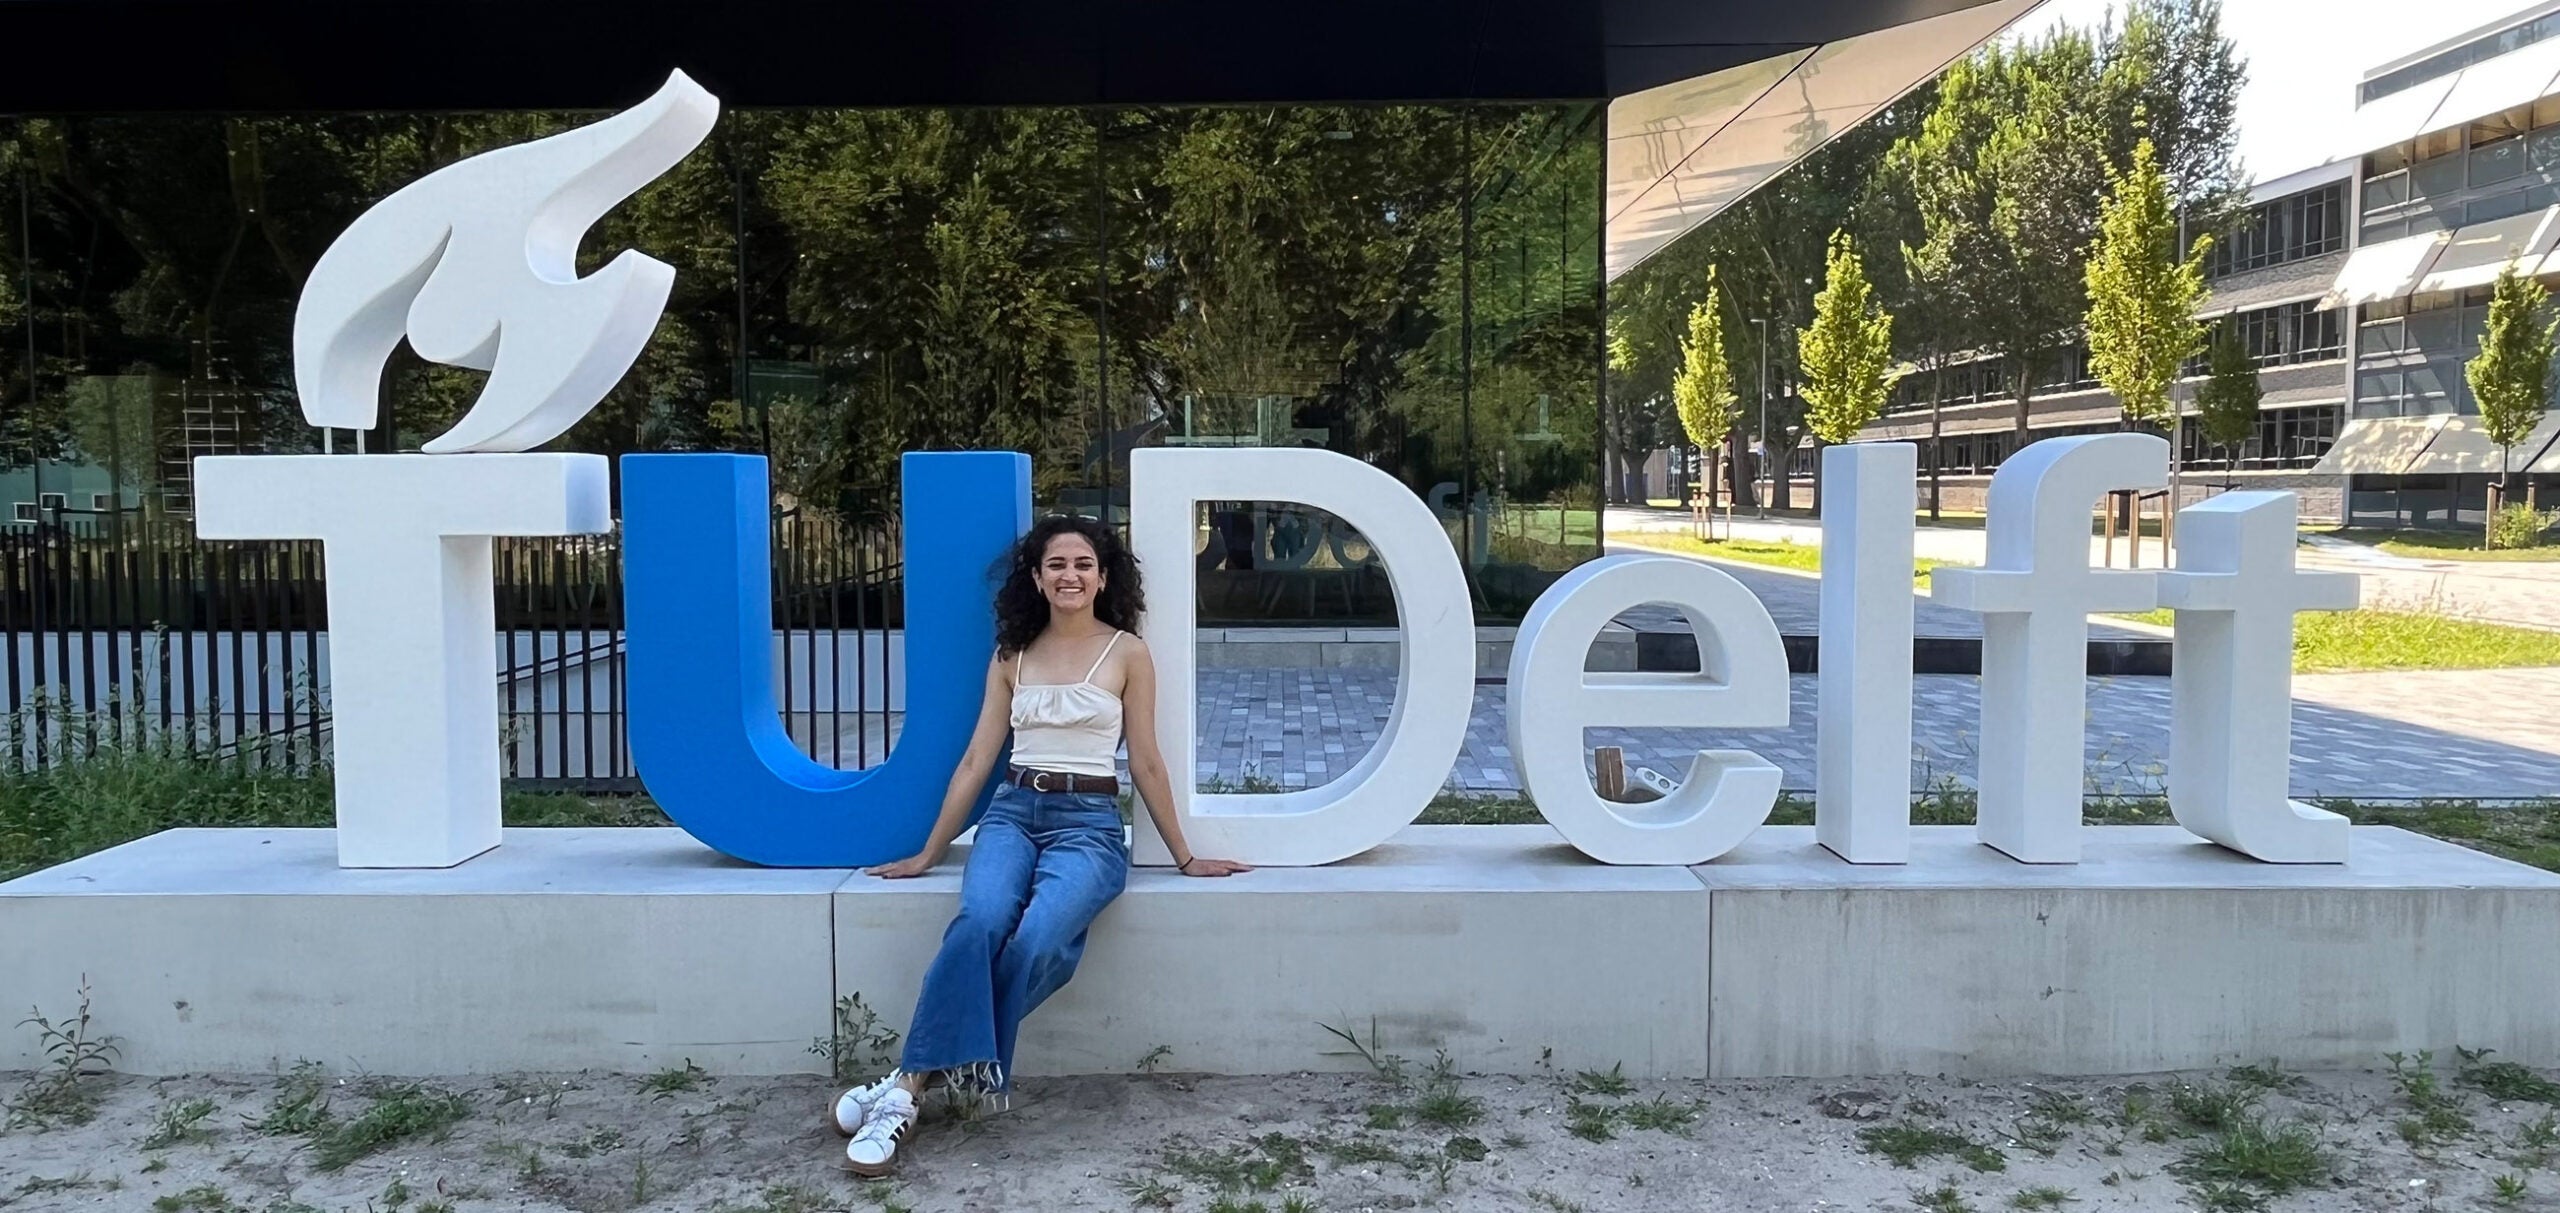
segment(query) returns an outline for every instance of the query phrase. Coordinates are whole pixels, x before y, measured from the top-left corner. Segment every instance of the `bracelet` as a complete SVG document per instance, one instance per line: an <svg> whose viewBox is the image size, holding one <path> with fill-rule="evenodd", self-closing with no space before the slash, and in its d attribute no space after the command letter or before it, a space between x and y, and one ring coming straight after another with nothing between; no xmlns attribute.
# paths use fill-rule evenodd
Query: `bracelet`
<svg viewBox="0 0 2560 1213"><path fill-rule="evenodd" d="M1187 869L1192 862L1196 861L1196 856L1183 860L1178 863L1176 868L1177 872L1187 874Z"/></svg>

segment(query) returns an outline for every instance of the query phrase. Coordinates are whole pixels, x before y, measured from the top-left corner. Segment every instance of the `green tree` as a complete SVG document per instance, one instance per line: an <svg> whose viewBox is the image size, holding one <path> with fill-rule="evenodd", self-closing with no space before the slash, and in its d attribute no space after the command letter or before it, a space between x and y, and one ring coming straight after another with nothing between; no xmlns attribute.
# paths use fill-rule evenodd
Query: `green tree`
<svg viewBox="0 0 2560 1213"><path fill-rule="evenodd" d="M1706 297L1692 308L1681 350L1681 368L1670 385L1676 413L1686 437L1704 453L1711 450L1731 432L1741 417L1724 343L1721 291L1710 268Z"/></svg>
<svg viewBox="0 0 2560 1213"><path fill-rule="evenodd" d="M2482 424L2491 441L2502 448L2501 480L2512 494L2512 454L2538 424L2549 402L2555 323L2546 313L2549 293L2539 281L2520 272L2516 263L2509 262L2495 282L2479 353L2465 367L2466 378L2479 407Z"/></svg>
<svg viewBox="0 0 2560 1213"><path fill-rule="evenodd" d="M1669 381L1681 366L1681 345L1691 310L1703 295L1709 265L1717 268L1732 380L1744 389L1746 422L1757 421L1754 392L1763 379L1761 330L1750 321L1765 320L1770 450L1789 451L1803 430L1801 358L1793 339L1798 328L1810 323L1832 232L1846 228L1860 248L1892 248L1899 240L1919 240L1908 192L1878 172L1888 152L1932 110L1934 86L1925 86L1817 151L1609 285L1608 318L1613 343L1621 352L1609 385L1613 422L1671 443L1684 440L1669 399ZM1753 506L1751 482L1741 475L1743 434L1735 430L1720 461L1735 469L1736 505ZM1880 298L1891 299L1901 290L1899 266L1869 264ZM1788 485L1776 484L1781 508Z"/></svg>
<svg viewBox="0 0 2560 1213"><path fill-rule="evenodd" d="M2237 100L2247 76L2246 64L2220 26L2222 0L2132 0L2121 24L2101 31L2102 82L2107 110L2108 163L2128 163L2135 143L2145 137L2153 141L2172 202L2194 231L2215 231L2223 217L2236 215L2246 199L2247 181L2237 156Z"/></svg>
<svg viewBox="0 0 2560 1213"><path fill-rule="evenodd" d="M2204 440L2222 451L2226 464L2225 489L2231 488L2241 448L2255 432L2262 390L2255 361L2249 356L2233 323L2226 321L2214 327L2208 347L2208 378L2197 388L2197 423Z"/></svg>
<svg viewBox="0 0 2560 1213"><path fill-rule="evenodd" d="M1894 379L1892 340L1894 317L1879 306L1862 264L1845 231L1835 231L1831 238L1824 289L1816 296L1814 323L1797 334L1808 426L1819 442L1833 444L1849 442L1880 414Z"/></svg>
<svg viewBox="0 0 2560 1213"><path fill-rule="evenodd" d="M2117 398L2126 424L2168 427L2177 415L2170 395L2185 361L2197 351L2205 327L2192 314L2203 294L2203 267L2212 237L2199 237L2182 262L2176 256L2178 223L2152 141L2138 141L2128 170L2110 173L2111 190L2102 204L2098 239L2085 269L2087 300L2085 329L2094 374Z"/></svg>
<svg viewBox="0 0 2560 1213"><path fill-rule="evenodd" d="M2022 48L1994 47L1954 67L1941 79L1936 106L1894 158L1907 177L1925 238L1919 248L1923 262L1950 267L1949 295L1981 353L2000 357L2014 404L2013 427L2020 444L2029 440L2028 399L2055 354L2065 346L2085 295L2081 265L2096 229L2096 201L2104 184L2105 123L2095 47L2086 33L2066 28Z"/></svg>

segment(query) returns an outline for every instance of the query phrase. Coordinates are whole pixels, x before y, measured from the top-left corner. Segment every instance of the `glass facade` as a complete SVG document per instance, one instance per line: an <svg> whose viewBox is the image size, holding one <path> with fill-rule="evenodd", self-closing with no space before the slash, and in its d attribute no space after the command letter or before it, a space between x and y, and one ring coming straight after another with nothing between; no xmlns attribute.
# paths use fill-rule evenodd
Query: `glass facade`
<svg viewBox="0 0 2560 1213"><path fill-rule="evenodd" d="M2363 105L2547 39L2560 34L2560 12L2538 17L2476 38L2358 84L2358 104Z"/></svg>
<svg viewBox="0 0 2560 1213"><path fill-rule="evenodd" d="M1395 474L1440 513L1469 571L1485 622L1512 621L1563 570L1598 554L1602 108L1595 104L1453 106L733 110L693 156L600 222L584 242L582 270L633 247L677 267L676 290L652 343L623 383L555 448L592 451L747 450L770 454L778 509L859 522L890 518L901 451L980 448L1029 451L1040 507L1125 520L1129 452L1155 446L1308 446L1346 454ZM310 430L294 404L290 341L293 304L310 264L363 208L442 163L583 122L590 115L374 113L271 117L121 115L0 119L0 520L51 509L183 519L192 456L250 451L415 449L468 407L481 377L398 354L385 378L385 422L365 435ZM1391 621L1393 606L1367 545L1338 521L1267 503L1228 502L1203 513L1202 621Z"/></svg>
<svg viewBox="0 0 2560 1213"><path fill-rule="evenodd" d="M2371 303L2360 309L2354 398L2357 417L2373 417L2478 412L2463 367L2477 352L2486 324L2489 289L2482 288L2458 292L2439 292Z"/></svg>
<svg viewBox="0 0 2560 1213"><path fill-rule="evenodd" d="M2282 264L2339 250L2345 247L2346 217L2345 182L2334 183L2280 198L2249 208L2231 230L2219 239L2209 252L2208 276L2218 278L2230 274Z"/></svg>
<svg viewBox="0 0 2560 1213"><path fill-rule="evenodd" d="M2192 425L2181 428L2181 465L2192 468L2299 469L2313 467L2335 442L2342 423L2342 406L2333 404L2261 409L2254 433L2236 448L2227 449L2205 441L2201 427Z"/></svg>
<svg viewBox="0 0 2560 1213"><path fill-rule="evenodd" d="M2549 97L2464 126L2433 132L2413 141L2365 156L2359 243L2366 245L2488 222L2560 204L2560 97Z"/></svg>

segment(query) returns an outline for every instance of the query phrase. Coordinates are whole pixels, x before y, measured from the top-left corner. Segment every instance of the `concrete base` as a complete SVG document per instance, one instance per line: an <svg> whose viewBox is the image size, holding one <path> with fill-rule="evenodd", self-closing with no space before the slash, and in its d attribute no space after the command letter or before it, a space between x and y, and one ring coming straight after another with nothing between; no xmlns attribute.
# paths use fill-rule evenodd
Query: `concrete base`
<svg viewBox="0 0 2560 1213"><path fill-rule="evenodd" d="M1027 1075L1129 1071L1156 1045L1170 1046L1167 1069L1243 1074L1368 1068L1349 1046L1318 1025L1340 1027L1383 1049L1425 1061L1440 1048L1470 1070L1530 1073L1550 1049L1557 1067L1624 1067L1649 1076L1706 1072L1708 904L1695 879L1679 868L1613 868L1586 860L1549 827L1413 827L1365 855L1323 868L1275 868L1218 880L1189 879L1164 869L1134 870L1128 891L1097 919L1076 979L1024 1024L1017 1065ZM960 872L949 864L942 872L913 882L855 881L836 896L839 984L875 1005L910 1009L944 926L956 911Z"/></svg>
<svg viewBox="0 0 2560 1213"><path fill-rule="evenodd" d="M830 1031L829 896L845 872L760 869L722 858L675 829L506 830L499 848L449 871L341 870L331 830L186 829L166 832L0 885L0 1007L12 1023L33 1006L58 1019L71 1012L83 975L91 983L97 1028L117 1037L119 1070L139 1074L257 1070L306 1058L336 1069L412 1075L600 1068L643 1072L691 1061L720 1073L789 1073L813 1067L807 1046ZM24 1028L0 1038L0 1069L32 1067L36 1039Z"/></svg>
<svg viewBox="0 0 2560 1213"><path fill-rule="evenodd" d="M1967 827L1920 828L1908 867L1849 866L1818 848L1809 827L1766 827L1732 855L1699 868L1611 868L1580 858L1546 827L1416 827L1352 862L1204 882L1144 869L1096 926L1081 974L1026 1025L1020 1060L1025 1074L1129 1071L1159 1044L1170 1069L1238 1074L1365 1067L1323 1024L1416 1059L1443 1047L1465 1068L1497 1072L1620 1064L1640 1075L2127 1073L2277 1057L2290 1066L2368 1065L2389 1049L2487 1047L2529 1065L2560 1062L2560 878L2394 829L2359 828L2347 868L2253 864L2169 827L2093 827L2078 867L2020 865L1974 843ZM0 1008L67 1015L83 974L130 1073L257 1069L301 1058L384 1073L660 1068L687 1060L724 1074L809 1071L835 996L853 994L902 1020L957 898L959 864L913 882L732 864L674 830L510 830L501 849L448 872L342 871L329 831L175 830L0 886ZM36 1064L33 1033L0 1034L0 1070Z"/></svg>
<svg viewBox="0 0 2560 1213"><path fill-rule="evenodd" d="M2292 1067L2372 1066L2384 1051L2494 1046L2500 1057L2543 1067L2560 1061L2560 877L2396 828L2357 827L2347 866L2256 863L2171 826L2089 827L2079 865L2024 865L1974 842L1971 827L1918 827L1907 866L1848 865L1815 844L1812 827L1767 827L1726 857L1694 869L1711 894L1711 1072L1719 1076L1850 1075L1896 1072L1980 1075L2134 1073L2276 1059Z"/></svg>

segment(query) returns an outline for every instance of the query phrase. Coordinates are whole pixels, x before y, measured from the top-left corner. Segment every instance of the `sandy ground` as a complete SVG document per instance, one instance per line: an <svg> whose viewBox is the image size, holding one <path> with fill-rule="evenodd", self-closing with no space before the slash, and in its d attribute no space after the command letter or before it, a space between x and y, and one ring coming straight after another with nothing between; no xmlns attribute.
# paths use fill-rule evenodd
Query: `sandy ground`
<svg viewBox="0 0 2560 1213"><path fill-rule="evenodd" d="M591 1073L423 1081L426 1091L461 1094L462 1118L444 1131L397 1140L333 1173L315 1165L323 1137L261 1130L300 1090L317 1094L331 1124L348 1125L409 1083L322 1074L93 1079L94 1120L0 1133L0 1210L308 1211L651 1210L807 1213L817 1210L1552 1210L1781 1210L2560 1209L2560 1148L2544 1105L2491 1099L2439 1058L2440 1092L2417 1098L2389 1070L2286 1076L2268 1091L2222 1073L2040 1083L1943 1080L1643 1082L1621 1093L1605 1076L1449 1077L1318 1074L1252 1079L1158 1075L1025 1081L1014 1111L970 1122L930 1117L897 1180L860 1185L830 1168L839 1147L822 1114L833 1088L817 1078L748 1079ZM2269 1198L2245 1180L2216 1185L2190 1166L2233 1141L2228 1124L2307 1125L2318 1154L2310 1186ZM1885 1131L1948 1131L1938 1153L1899 1166L1880 1152ZM2236 1091L2247 1111L2217 1118L2218 1098ZM0 1092L19 1092L29 1075L0 1075ZM2500 1177L2523 1187L2501 1198Z"/></svg>

